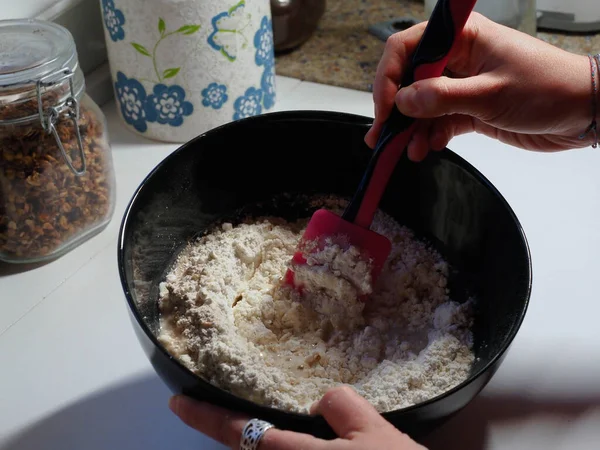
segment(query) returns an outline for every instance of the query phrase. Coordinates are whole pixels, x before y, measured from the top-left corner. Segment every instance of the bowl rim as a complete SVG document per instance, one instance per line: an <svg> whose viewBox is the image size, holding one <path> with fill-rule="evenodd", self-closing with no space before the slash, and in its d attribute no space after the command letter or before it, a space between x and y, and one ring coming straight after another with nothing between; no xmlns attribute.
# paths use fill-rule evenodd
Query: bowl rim
<svg viewBox="0 0 600 450"><path fill-rule="evenodd" d="M215 127L182 144L162 159L144 178L135 190L128 203L123 214L119 230L117 246L117 257L119 276L129 310L144 333L156 349L190 375L207 390L217 393L223 398L229 398L246 407L269 414L278 414L285 418L309 422L324 421L323 417L288 411L255 403L216 386L192 372L163 347L145 322L128 287L124 257L126 232L130 222L132 210L137 198L155 174L182 152L207 136L217 134L230 129L234 130L241 124L246 124L283 121L319 121L354 124L370 127L374 118L357 114L337 111L304 109L270 112L244 118ZM380 415L388 420L428 406L447 398L470 384L485 374L503 358L511 346L523 323L529 307L533 280L531 250L523 227L514 211L506 199L487 177L466 160L445 146L441 152L435 152L438 156L460 165L467 173L481 181L483 185L499 199L513 221L525 250L527 261L527 283L524 304L499 351L479 370L471 374L462 382L450 389L425 401L406 407L385 412Z"/></svg>

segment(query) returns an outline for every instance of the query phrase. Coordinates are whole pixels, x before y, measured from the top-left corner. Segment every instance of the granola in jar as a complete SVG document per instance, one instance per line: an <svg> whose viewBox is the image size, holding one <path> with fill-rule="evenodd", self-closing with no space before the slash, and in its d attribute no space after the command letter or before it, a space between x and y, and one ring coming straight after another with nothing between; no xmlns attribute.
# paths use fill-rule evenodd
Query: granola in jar
<svg viewBox="0 0 600 450"><path fill-rule="evenodd" d="M98 106L87 96L72 37L67 30L55 24L39 21L12 21L0 21L0 30L6 38L20 43L14 49L20 53L4 58L9 64L0 67L0 259L9 262L35 262L58 257L103 229L111 219L114 209L114 174L111 151L104 117ZM1 46L0 51L10 52L11 47Z"/></svg>

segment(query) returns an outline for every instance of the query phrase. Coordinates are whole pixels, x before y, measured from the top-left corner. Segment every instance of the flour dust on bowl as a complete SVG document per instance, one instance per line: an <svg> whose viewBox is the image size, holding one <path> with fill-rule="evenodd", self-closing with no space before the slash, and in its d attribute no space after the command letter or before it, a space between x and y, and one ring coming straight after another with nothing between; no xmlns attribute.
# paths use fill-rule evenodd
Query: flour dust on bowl
<svg viewBox="0 0 600 450"><path fill-rule="evenodd" d="M380 205L372 228L391 239L394 248L381 275L373 285L360 274L369 273L348 248L335 244L318 257L334 271L327 273L315 271L304 274L306 280L318 281L319 288L296 292L279 282L311 213L322 206L339 212L355 190L371 154L363 139L372 119L338 112L294 111L267 114L229 123L199 136L172 153L151 172L136 191L123 217L118 248L119 269L133 327L155 370L171 390L270 421L279 427L325 437L335 436L323 418L307 415L307 407L332 385L349 384L366 398L394 425L407 433L420 434L428 431L468 404L490 380L503 360L524 319L531 290L531 260L525 235L513 211L493 185L467 162L449 150L433 153L423 162L400 161ZM367 293L366 303L357 299Z"/></svg>

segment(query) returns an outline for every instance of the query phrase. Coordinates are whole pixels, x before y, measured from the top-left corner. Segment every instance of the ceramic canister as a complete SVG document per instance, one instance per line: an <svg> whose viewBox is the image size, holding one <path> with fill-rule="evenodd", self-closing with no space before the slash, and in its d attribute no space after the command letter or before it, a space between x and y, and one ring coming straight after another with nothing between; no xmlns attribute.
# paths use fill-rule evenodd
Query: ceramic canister
<svg viewBox="0 0 600 450"><path fill-rule="evenodd" d="M109 61L116 100L121 117L130 129L152 139L174 142L185 142L210 129L228 122L266 112L275 105L275 68L270 0L99 0L101 5Z"/></svg>

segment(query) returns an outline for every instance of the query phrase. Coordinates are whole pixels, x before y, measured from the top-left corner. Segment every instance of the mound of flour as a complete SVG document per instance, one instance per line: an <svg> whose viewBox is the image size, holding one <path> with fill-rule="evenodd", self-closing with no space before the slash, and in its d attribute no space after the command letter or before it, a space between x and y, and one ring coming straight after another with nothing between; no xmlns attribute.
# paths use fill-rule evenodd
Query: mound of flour
<svg viewBox="0 0 600 450"><path fill-rule="evenodd" d="M226 224L190 244L181 252L160 288L161 331L158 340L187 367L213 384L254 402L290 411L304 412L332 386L349 383L381 413L419 403L441 394L465 380L473 363L470 302L459 304L450 299L446 287L448 266L438 253L414 237L413 233L379 211L371 229L388 237L393 245L388 261L375 285L367 289L359 283L349 283L335 288L298 293L281 282L307 221L290 223L277 218L263 218L233 226ZM338 260L339 272L356 270L355 260L349 257L355 266L346 269ZM370 295L365 303L357 299L366 292ZM338 211L342 204L333 202L330 207Z"/></svg>

